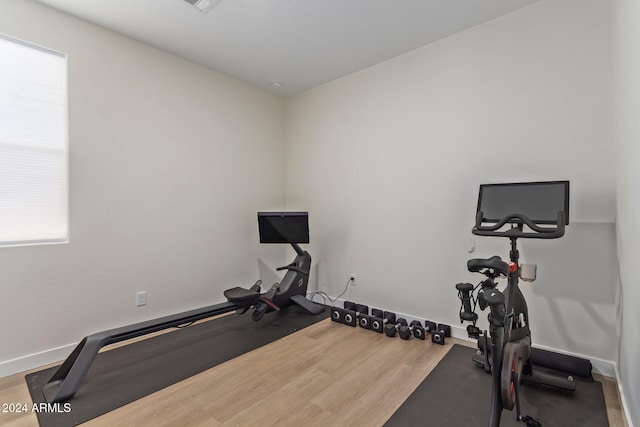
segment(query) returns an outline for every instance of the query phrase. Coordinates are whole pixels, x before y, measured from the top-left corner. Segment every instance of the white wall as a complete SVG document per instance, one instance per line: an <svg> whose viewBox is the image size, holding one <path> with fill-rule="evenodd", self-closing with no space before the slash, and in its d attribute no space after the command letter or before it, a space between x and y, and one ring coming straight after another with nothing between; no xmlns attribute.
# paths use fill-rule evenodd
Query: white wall
<svg viewBox="0 0 640 427"><path fill-rule="evenodd" d="M69 87L70 199L70 244L0 248L0 336L0 376L66 357L69 345L77 342L86 334L224 300L222 290L238 284L251 284L260 274L261 265L284 263L285 249L259 246L255 213L262 209L280 209L284 206L283 111L282 100L210 70L28 0L3 0L0 4L0 32L66 53L68 57ZM138 290L148 291L148 306L136 309L133 298Z"/></svg>
<svg viewBox="0 0 640 427"><path fill-rule="evenodd" d="M640 426L640 368L637 357L640 353L640 335L637 328L640 323L640 311L637 304L640 299L640 288L637 268L640 255L640 195L638 189L640 182L640 123L638 119L640 112L640 29L638 25L640 21L640 3L634 0L617 0L613 2L614 94L614 107L613 111L615 135L617 184L617 244L620 273L620 341L618 365L621 390L630 425Z"/></svg>
<svg viewBox="0 0 640 427"><path fill-rule="evenodd" d="M529 302L535 344L604 361L611 366L615 356L615 192L612 141L611 105L610 14L608 3L597 0L546 0L511 14L285 100L285 124L287 160L287 203L293 207L306 206L314 220L310 252L315 255L318 287L335 296L341 292L351 272L359 277L351 298L370 305L457 325L459 304L454 287L456 282L478 280L466 271L466 260L473 256L508 255L508 240L475 237L476 252L469 255L478 185L487 182L569 179L571 183L571 224L564 239L552 241L521 241L522 261L539 263L538 283L524 289Z"/></svg>

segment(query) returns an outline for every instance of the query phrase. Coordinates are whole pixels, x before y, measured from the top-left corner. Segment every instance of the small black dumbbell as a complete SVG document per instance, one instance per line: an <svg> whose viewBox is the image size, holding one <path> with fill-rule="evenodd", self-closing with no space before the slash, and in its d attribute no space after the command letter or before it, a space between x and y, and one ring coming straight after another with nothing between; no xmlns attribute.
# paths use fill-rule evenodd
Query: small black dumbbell
<svg viewBox="0 0 640 427"><path fill-rule="evenodd" d="M401 338L406 340L410 339L412 335L417 338L424 340L425 332L420 321L414 320L407 326L402 326L398 329L398 333Z"/></svg>
<svg viewBox="0 0 640 427"><path fill-rule="evenodd" d="M441 331L432 331L431 336L431 341L436 344L443 345L445 344L445 334Z"/></svg>
<svg viewBox="0 0 640 427"><path fill-rule="evenodd" d="M437 324L434 322L427 320L425 320L425 333L432 333L432 332L437 330Z"/></svg>
<svg viewBox="0 0 640 427"><path fill-rule="evenodd" d="M384 331L387 336L390 337L395 337L397 331L402 327L406 327L407 323L406 319L402 318L397 319L397 320L395 324L391 324L391 323L385 325Z"/></svg>
<svg viewBox="0 0 640 427"><path fill-rule="evenodd" d="M431 332L432 342L436 344L443 345L445 344L445 338L450 336L450 326L443 324L437 324L437 330Z"/></svg>
<svg viewBox="0 0 640 427"><path fill-rule="evenodd" d="M443 324L438 324L437 326L437 330L442 332L444 333L446 337L451 337L451 328L449 325Z"/></svg>
<svg viewBox="0 0 640 427"><path fill-rule="evenodd" d="M357 319L356 323L361 327L365 329L371 329L371 318L369 315L369 309L368 305L358 304L354 302L346 301L344 303L344 308L348 310L352 310L355 314Z"/></svg>
<svg viewBox="0 0 640 427"><path fill-rule="evenodd" d="M332 321L339 323L343 323L343 315L344 317L343 309L336 307L331 307L331 317Z"/></svg>
<svg viewBox="0 0 640 427"><path fill-rule="evenodd" d="M459 316L461 323L465 321L472 322L475 326L478 316L475 312L475 303L472 294L474 290L474 285L467 283L459 283L455 285L458 292L458 297L461 301L461 307L459 312Z"/></svg>
<svg viewBox="0 0 640 427"><path fill-rule="evenodd" d="M396 317L395 313L381 310L373 308L375 309L371 309L371 318L370 320L371 330L375 332L382 333L384 332L384 328L386 324L396 324Z"/></svg>
<svg viewBox="0 0 640 427"><path fill-rule="evenodd" d="M355 311L351 310L342 309L337 307L331 307L331 317L332 321L354 327L356 326L356 320L357 316Z"/></svg>
<svg viewBox="0 0 640 427"><path fill-rule="evenodd" d="M362 314L362 313L358 315L358 324L361 328L369 330L371 329L371 316L367 314Z"/></svg>
<svg viewBox="0 0 640 427"><path fill-rule="evenodd" d="M348 326L354 327L356 326L357 318L357 314L354 310L345 309L343 310L344 314L343 323Z"/></svg>

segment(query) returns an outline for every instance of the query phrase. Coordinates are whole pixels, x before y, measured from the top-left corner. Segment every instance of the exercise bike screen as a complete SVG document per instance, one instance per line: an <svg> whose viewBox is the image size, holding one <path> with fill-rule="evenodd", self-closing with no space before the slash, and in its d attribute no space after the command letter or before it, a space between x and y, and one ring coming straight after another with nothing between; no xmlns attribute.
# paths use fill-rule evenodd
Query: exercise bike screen
<svg viewBox="0 0 640 427"><path fill-rule="evenodd" d="M260 243L309 243L308 212L258 212L258 222L260 239Z"/></svg>
<svg viewBox="0 0 640 427"><path fill-rule="evenodd" d="M511 183L507 184L485 184L480 186L477 212L483 212L483 222L496 222L505 217L512 214L521 214L540 224L556 224L558 211L565 211L565 225L569 225L569 181L551 181L546 182Z"/></svg>

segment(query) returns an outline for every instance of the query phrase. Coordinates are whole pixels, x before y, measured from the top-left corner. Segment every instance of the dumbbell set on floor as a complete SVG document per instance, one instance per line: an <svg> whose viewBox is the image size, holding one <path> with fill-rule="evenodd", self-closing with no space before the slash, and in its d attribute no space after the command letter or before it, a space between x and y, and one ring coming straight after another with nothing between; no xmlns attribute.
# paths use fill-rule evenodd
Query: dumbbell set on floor
<svg viewBox="0 0 640 427"><path fill-rule="evenodd" d="M380 333L384 332L386 336L391 337L399 336L405 340L409 340L412 336L421 340L425 340L427 334L431 334L431 341L436 344L445 345L445 338L451 336L451 329L449 325L443 324L438 324L427 320L424 325L418 320L414 320L409 323L403 318L397 318L395 313L372 308L370 314L368 306L348 301L344 301L344 308L331 307L331 317L332 321L354 327L357 325L362 328L374 331Z"/></svg>

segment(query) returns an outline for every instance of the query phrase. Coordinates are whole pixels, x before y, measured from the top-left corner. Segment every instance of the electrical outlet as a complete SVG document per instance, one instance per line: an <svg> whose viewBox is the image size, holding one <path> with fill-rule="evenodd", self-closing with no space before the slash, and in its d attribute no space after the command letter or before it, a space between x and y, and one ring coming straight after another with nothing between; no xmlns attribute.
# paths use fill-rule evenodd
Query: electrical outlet
<svg viewBox="0 0 640 427"><path fill-rule="evenodd" d="M351 286L356 286L356 280L357 276L355 274L351 274L349 279L350 281Z"/></svg>
<svg viewBox="0 0 640 427"><path fill-rule="evenodd" d="M138 306L138 307L146 305L147 301L147 292L145 291L141 291L136 293L136 306Z"/></svg>

